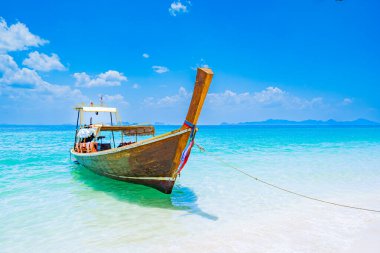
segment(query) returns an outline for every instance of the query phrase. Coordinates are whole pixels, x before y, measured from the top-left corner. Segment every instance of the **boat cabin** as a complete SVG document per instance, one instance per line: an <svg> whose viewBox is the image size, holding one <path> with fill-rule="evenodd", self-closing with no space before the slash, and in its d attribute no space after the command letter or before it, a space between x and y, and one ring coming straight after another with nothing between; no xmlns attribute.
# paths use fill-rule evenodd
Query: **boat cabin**
<svg viewBox="0 0 380 253"><path fill-rule="evenodd" d="M75 136L74 151L78 153L87 153L100 152L114 148L118 148L136 143L139 136L155 136L155 128L151 125L123 125L120 117L116 108L100 106L95 106L91 104L90 106L78 106L74 109L78 111Z"/></svg>

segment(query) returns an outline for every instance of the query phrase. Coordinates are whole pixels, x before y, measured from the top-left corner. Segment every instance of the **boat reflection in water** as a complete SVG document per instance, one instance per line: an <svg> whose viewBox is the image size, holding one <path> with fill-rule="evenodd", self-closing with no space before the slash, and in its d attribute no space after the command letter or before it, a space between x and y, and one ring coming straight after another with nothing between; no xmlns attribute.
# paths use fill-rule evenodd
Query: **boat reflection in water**
<svg viewBox="0 0 380 253"><path fill-rule="evenodd" d="M90 171L80 166L73 166L71 172L74 180L93 190L103 192L119 201L123 201L141 206L174 210L185 211L189 214L198 215L211 220L217 220L216 216L207 213L200 209L197 203L197 197L192 189L178 184L173 187L172 195L165 195L151 188L146 187L142 185L127 183L98 176Z"/></svg>

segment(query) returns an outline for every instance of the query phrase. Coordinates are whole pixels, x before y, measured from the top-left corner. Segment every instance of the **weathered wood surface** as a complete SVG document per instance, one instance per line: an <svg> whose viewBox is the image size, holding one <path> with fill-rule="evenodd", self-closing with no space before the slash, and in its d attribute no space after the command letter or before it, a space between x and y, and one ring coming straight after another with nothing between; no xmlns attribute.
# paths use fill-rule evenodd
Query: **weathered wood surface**
<svg viewBox="0 0 380 253"><path fill-rule="evenodd" d="M180 129L175 131L151 138L126 146L93 153L77 153L72 149L72 153L79 163L98 174L119 180L146 185L157 189L165 193L171 193L173 187L177 176L177 172L180 162L180 157L188 142L191 129L184 125ZM187 115L186 120L195 125L197 122L214 73L210 69L198 68L194 91ZM114 126L113 129L119 129Z"/></svg>
<svg viewBox="0 0 380 253"><path fill-rule="evenodd" d="M189 106L188 112L186 118L187 121L195 125L197 124L198 120L200 114L206 97L208 92L209 87L211 83L213 75L213 73L211 69L203 68L198 68L192 99Z"/></svg>
<svg viewBox="0 0 380 253"><path fill-rule="evenodd" d="M100 131L123 131L124 134L129 136L140 135L153 135L155 134L155 130L154 126L117 126L119 125L114 126L110 126L106 125L108 126L100 126Z"/></svg>

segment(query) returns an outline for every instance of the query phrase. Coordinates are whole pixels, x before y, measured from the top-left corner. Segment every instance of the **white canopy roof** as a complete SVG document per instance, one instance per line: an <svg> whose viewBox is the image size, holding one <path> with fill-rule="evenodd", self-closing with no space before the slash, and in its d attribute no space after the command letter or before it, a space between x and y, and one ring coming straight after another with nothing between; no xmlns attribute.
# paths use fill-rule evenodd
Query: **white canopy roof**
<svg viewBox="0 0 380 253"><path fill-rule="evenodd" d="M116 108L108 107L101 107L93 106L90 106L86 107L77 107L74 109L79 110L83 110L85 112L107 112L116 113L117 111L117 109Z"/></svg>

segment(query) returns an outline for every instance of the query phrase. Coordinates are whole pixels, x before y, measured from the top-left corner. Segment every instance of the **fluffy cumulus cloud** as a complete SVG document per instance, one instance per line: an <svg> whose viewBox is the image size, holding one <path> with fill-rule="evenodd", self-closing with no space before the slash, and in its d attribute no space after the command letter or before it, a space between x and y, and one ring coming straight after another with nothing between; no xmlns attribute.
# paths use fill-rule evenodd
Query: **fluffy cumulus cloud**
<svg viewBox="0 0 380 253"><path fill-rule="evenodd" d="M13 70L18 69L18 65L17 64L11 56L6 54L0 54L0 72L4 74L5 72Z"/></svg>
<svg viewBox="0 0 380 253"><path fill-rule="evenodd" d="M247 92L239 93L234 92L230 90L227 90L221 93L210 93L208 96L208 100L210 104L217 106L229 106L242 105L249 106L272 107L281 107L285 109L303 109L323 105L323 100L321 97L317 97L310 99L301 98L293 95L277 87L268 87L262 91L251 93Z"/></svg>
<svg viewBox="0 0 380 253"><path fill-rule="evenodd" d="M121 73L117 71L111 70L108 71L100 74L92 78L88 74L84 72L78 73L74 73L73 77L76 79L75 85L78 87L85 87L89 88L94 87L115 86L120 86L122 82L127 81L127 77L126 77Z"/></svg>
<svg viewBox="0 0 380 253"><path fill-rule="evenodd" d="M146 106L154 106L167 107L178 104L178 103L183 102L187 102L191 96L191 93L187 92L187 91L184 87L180 87L177 94L171 95L172 96L167 96L160 98L149 97L144 99L143 104Z"/></svg>
<svg viewBox="0 0 380 253"><path fill-rule="evenodd" d="M19 68L17 64L14 60L10 55L2 54L4 55L0 55L0 69L2 76L0 79L0 85L5 86L17 87L34 88L38 86L43 84L44 82L40 76L33 70L26 68Z"/></svg>
<svg viewBox="0 0 380 253"><path fill-rule="evenodd" d="M4 19L0 18L0 96L2 103L0 103L0 109L6 109L13 108L12 114L8 113L11 110L5 110L4 118L0 122L9 123L66 123L70 121L72 116L72 106L78 103L91 101L79 89L72 86L57 84L44 79L44 75L40 75L40 72L47 72L53 70L67 70L61 62L57 54L46 54L41 52L33 51L28 54L22 62L18 63L12 55L12 52L26 50L35 47L39 47L49 42L30 32L27 26L19 22L9 26ZM111 70L93 77L85 73L75 73L76 86L84 87L105 86L117 86L128 79L123 74L117 71ZM105 102L116 103L124 105L128 104L121 94L104 95ZM56 116L58 111L60 114L59 118Z"/></svg>
<svg viewBox="0 0 380 253"><path fill-rule="evenodd" d="M267 87L267 88L260 92L256 92L253 97L257 102L262 103L268 104L269 103L275 103L283 101L285 96L287 95L287 93L277 87Z"/></svg>
<svg viewBox="0 0 380 253"><path fill-rule="evenodd" d="M149 54L145 53L143 53L142 56L144 58L149 58L151 56Z"/></svg>
<svg viewBox="0 0 380 253"><path fill-rule="evenodd" d="M184 4L180 1L175 1L171 3L169 10L170 15L175 16L177 16L179 14L188 12L188 9L192 2L188 1Z"/></svg>
<svg viewBox="0 0 380 253"><path fill-rule="evenodd" d="M25 50L31 47L36 47L41 46L49 42L43 39L38 36L31 33L26 25L22 23L18 22L9 26L3 18L0 18L0 52L5 53L3 52L16 51Z"/></svg>
<svg viewBox="0 0 380 253"><path fill-rule="evenodd" d="M53 70L59 70L61 71L66 70L65 66L61 63L59 58L58 55L54 54L54 53L50 56L47 55L43 53L40 53L36 51L29 53L28 58L27 58L23 61L23 65L24 65L32 69L39 71L47 72Z"/></svg>
<svg viewBox="0 0 380 253"><path fill-rule="evenodd" d="M18 108L27 110L31 106L37 106L44 107L45 103L49 103L49 101L82 101L88 99L78 89L74 89L69 86L55 84L45 81L35 70L46 71L53 69L61 69L65 68L60 64L58 56L54 54L50 56L36 52L31 53L24 63L25 67L20 67L9 53L13 51L17 51L26 50L32 47L39 47L49 42L43 39L38 36L31 33L26 25L19 22L15 24L8 26L4 19L0 18L0 91L3 101L7 101L5 106L13 102L19 105L25 104L25 107L19 106Z"/></svg>
<svg viewBox="0 0 380 253"><path fill-rule="evenodd" d="M3 91L14 98L20 97L25 98L29 96L33 96L41 95L41 97L47 96L64 97L72 98L85 99L85 98L78 89L73 89L68 86L52 84L43 80L36 71L28 68L20 68L11 56L6 54L0 54L0 72L2 75L0 79L0 86Z"/></svg>
<svg viewBox="0 0 380 253"><path fill-rule="evenodd" d="M152 66L153 71L154 71L159 74L165 73L169 71L169 69L167 67L163 66Z"/></svg>

